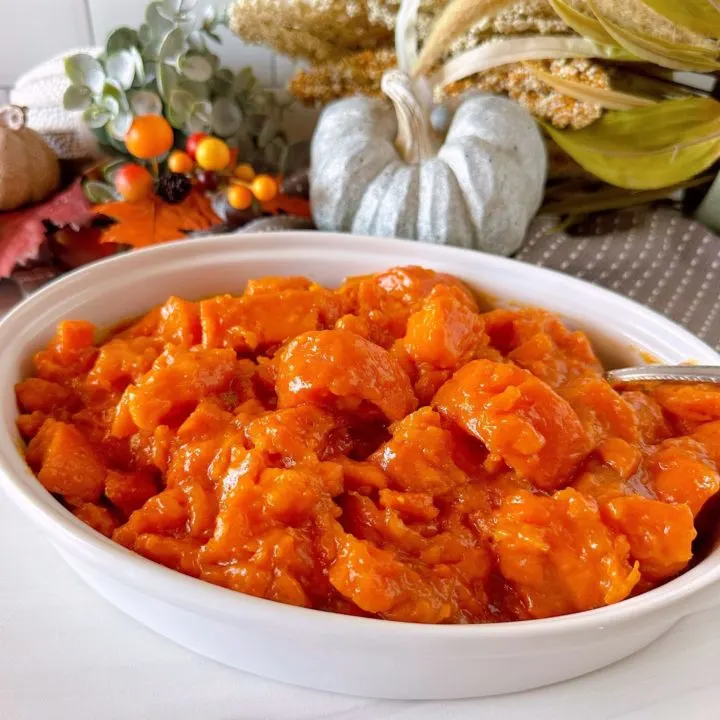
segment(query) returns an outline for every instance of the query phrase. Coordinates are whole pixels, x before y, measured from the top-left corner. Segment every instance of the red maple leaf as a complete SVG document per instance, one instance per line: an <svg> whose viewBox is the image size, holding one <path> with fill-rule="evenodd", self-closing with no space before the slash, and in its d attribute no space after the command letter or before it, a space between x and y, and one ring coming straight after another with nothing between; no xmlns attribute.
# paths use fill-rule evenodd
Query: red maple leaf
<svg viewBox="0 0 720 720"><path fill-rule="evenodd" d="M81 180L76 180L73 184L42 203L18 211L7 213L0 213L0 278L9 277L16 265L23 265L37 257L46 237L46 221L59 228L67 227L80 228L92 222L94 216L89 203L82 189Z"/></svg>

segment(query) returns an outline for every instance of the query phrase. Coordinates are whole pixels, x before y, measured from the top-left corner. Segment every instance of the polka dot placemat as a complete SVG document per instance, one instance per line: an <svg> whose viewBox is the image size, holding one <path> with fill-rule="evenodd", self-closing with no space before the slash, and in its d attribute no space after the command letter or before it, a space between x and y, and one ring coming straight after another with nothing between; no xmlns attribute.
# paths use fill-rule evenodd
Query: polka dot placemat
<svg viewBox="0 0 720 720"><path fill-rule="evenodd" d="M516 256L519 260L557 270L608 288L647 306L685 327L716 349L720 350L720 238L705 227L670 209L645 210L636 209L626 212L602 216L573 235L563 232L551 232L556 220L541 217L534 222L525 244Z"/></svg>

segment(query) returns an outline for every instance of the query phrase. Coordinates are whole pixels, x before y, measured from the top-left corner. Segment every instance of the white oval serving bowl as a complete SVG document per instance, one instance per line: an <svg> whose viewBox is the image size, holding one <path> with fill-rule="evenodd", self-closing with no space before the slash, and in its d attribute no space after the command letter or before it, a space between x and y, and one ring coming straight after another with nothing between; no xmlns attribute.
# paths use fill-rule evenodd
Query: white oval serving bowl
<svg viewBox="0 0 720 720"><path fill-rule="evenodd" d="M461 698L525 690L584 674L612 663L648 645L686 615L712 604L720 589L720 547L680 578L641 596L599 610L545 620L493 625L425 626L338 615L284 605L244 595L199 581L146 560L92 531L63 508L37 481L20 456L13 385L30 371L30 356L48 342L58 321L68 318L86 319L103 326L137 315L175 294L192 300L224 292L241 292L247 279L264 275L306 275L323 284L336 285L346 276L368 273L398 265L419 264L456 275L502 301L533 304L561 313L573 324L589 332L592 338L619 362L635 362L641 350L666 363L689 361L720 365L720 357L704 343L666 319L626 299L582 281L519 262L463 250L392 240L296 232L292 233L227 236L180 242L118 256L72 273L30 297L0 322L0 483L23 512L46 534L58 551L86 582L119 608L166 637L218 661L266 677L313 688L379 698L414 699Z"/></svg>

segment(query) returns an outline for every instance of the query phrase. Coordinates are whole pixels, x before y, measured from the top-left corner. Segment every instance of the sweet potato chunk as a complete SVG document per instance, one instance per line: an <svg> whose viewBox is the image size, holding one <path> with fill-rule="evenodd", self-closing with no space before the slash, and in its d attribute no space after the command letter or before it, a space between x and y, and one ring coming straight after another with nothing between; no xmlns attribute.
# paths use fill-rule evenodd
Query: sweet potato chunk
<svg viewBox="0 0 720 720"><path fill-rule="evenodd" d="M492 537L499 566L504 576L514 584L532 617L541 618L591 609L616 602L628 596L640 578L640 571L629 562L629 542L622 536L615 537L603 523L597 509L575 490L567 489L545 498L523 493L507 498L496 515Z"/></svg>
<svg viewBox="0 0 720 720"><path fill-rule="evenodd" d="M567 484L571 475L590 450L589 440L577 416L568 403L530 373L514 366L479 359L468 364L440 389L433 401L433 406L443 415L486 444L490 452L502 458L509 466L544 490L552 490Z"/></svg>
<svg viewBox="0 0 720 720"><path fill-rule="evenodd" d="M101 459L81 433L73 426L65 423L48 420L36 437L32 440L28 449L28 458L32 465L34 459L38 467L37 477L49 492L61 495L73 503L98 502L103 492L106 470Z"/></svg>
<svg viewBox="0 0 720 720"><path fill-rule="evenodd" d="M305 403L330 404L351 412L360 410L363 402L375 406L390 420L398 420L413 410L417 405L408 376L389 353L378 346L348 331L335 330L303 334L288 344L279 357L277 369L277 381L278 403L280 407L290 407Z"/></svg>

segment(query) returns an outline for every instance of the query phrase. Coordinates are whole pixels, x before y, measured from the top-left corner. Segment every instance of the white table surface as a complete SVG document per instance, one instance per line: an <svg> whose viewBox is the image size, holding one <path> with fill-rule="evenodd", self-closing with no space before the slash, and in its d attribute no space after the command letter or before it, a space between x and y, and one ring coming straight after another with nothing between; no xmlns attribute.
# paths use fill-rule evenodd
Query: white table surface
<svg viewBox="0 0 720 720"><path fill-rule="evenodd" d="M597 673L559 685L516 695L455 702L407 702L364 700L294 688L239 672L198 656L149 631L114 608L88 588L59 557L44 536L29 523L0 491L0 720L317 720L333 718L340 720L462 720L466 718L489 720L708 720L720 719L720 608L682 620L670 633L636 656ZM13 288L0 283L0 311L14 300Z"/></svg>

